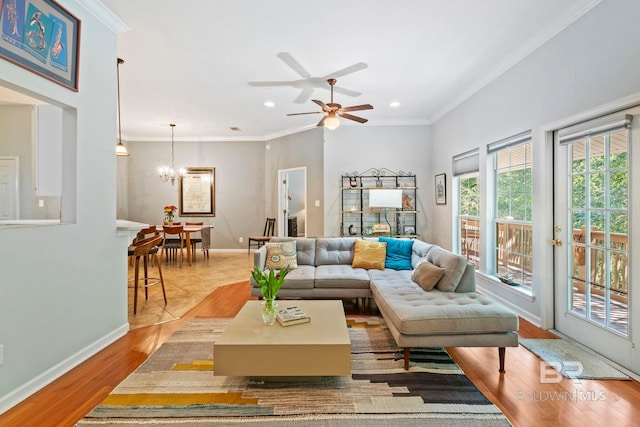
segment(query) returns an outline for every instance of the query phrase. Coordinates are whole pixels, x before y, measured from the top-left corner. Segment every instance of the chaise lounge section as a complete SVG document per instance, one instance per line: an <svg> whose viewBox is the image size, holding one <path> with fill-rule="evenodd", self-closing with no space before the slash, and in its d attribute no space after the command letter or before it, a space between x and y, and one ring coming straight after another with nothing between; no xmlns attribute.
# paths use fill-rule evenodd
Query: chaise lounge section
<svg viewBox="0 0 640 427"><path fill-rule="evenodd" d="M379 244L391 250L400 244L406 248L407 269L389 268L389 252L382 267L377 263L375 268L360 268L359 252L355 249L365 241L370 247L378 238L364 239L344 237L323 238L274 238L271 243L254 252L254 264L263 269L268 266L267 255L270 246L273 251L284 242L295 242L295 267L287 276L278 296L282 298L373 298L398 345L404 349L404 367L409 370L410 348L415 347L498 347L499 371L504 373L505 347L518 347L518 316L493 300L476 292L474 266L467 263L465 258L420 240L384 239ZM251 296L260 296L260 290L252 280Z"/></svg>

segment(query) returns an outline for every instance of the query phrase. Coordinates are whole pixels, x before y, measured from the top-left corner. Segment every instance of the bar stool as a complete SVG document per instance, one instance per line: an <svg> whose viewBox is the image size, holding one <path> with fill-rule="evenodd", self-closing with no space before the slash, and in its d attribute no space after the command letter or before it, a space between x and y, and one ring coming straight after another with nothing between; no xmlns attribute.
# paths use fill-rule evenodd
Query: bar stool
<svg viewBox="0 0 640 427"><path fill-rule="evenodd" d="M140 280L144 280L143 286L145 290L145 300L148 300L148 287L160 284L162 288L165 306L167 304L167 300L161 268L161 263L159 262L157 254L159 249L158 246L162 241L162 236L154 236L139 241L133 242L128 251L129 257L135 257L135 261L134 266L135 270L133 282L134 294L134 316L137 312L138 285ZM158 268L159 277L149 277L148 266L150 256L154 261ZM143 258L144 273L144 277L139 277L139 270L140 258Z"/></svg>

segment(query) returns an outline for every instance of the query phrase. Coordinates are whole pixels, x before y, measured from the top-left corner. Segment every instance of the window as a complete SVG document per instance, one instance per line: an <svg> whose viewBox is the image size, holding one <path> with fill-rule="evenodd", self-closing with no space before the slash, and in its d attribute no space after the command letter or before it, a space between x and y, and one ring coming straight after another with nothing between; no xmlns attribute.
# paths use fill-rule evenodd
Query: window
<svg viewBox="0 0 640 427"><path fill-rule="evenodd" d="M503 281L513 284L531 286L532 268L532 238L533 234L532 211L533 205L532 170L533 166L531 132L528 131L489 145L488 152L494 156L495 177L494 198L495 203L494 212L494 243L495 271Z"/></svg>
<svg viewBox="0 0 640 427"><path fill-rule="evenodd" d="M458 210L459 242L460 254L466 257L469 262L475 265L478 270L480 266L480 217L479 219L480 207L479 172L459 176L459 203Z"/></svg>
<svg viewBox="0 0 640 427"><path fill-rule="evenodd" d="M453 157L453 175L457 178L458 192L457 220L458 232L458 242L457 240L458 253L466 257L469 262L475 265L476 269L480 269L480 205L479 168L479 150L476 149Z"/></svg>

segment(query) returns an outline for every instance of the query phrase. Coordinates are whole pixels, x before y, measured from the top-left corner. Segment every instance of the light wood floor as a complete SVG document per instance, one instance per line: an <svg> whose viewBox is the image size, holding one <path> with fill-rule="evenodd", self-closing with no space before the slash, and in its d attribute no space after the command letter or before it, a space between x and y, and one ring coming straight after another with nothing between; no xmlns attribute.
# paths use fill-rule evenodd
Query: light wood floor
<svg viewBox="0 0 640 427"><path fill-rule="evenodd" d="M498 374L498 356L496 348L459 348L447 349L452 357L481 391L505 413L514 426L635 426L640 418L640 384L636 381L577 381L563 380L556 384L541 384L539 378L540 360L521 346L506 350L506 374ZM0 416L0 426L72 426L99 403L123 380L133 371L175 331L190 319L198 316L215 317L233 317L250 297L248 283L218 287L192 310L177 320L134 329L125 336L67 374ZM554 338L552 334L542 330L522 320L519 335L524 338ZM215 263L209 262L210 268L201 267L200 280L207 281L215 273ZM355 304L346 303L346 310L356 312ZM247 255L235 254L241 264Z"/></svg>

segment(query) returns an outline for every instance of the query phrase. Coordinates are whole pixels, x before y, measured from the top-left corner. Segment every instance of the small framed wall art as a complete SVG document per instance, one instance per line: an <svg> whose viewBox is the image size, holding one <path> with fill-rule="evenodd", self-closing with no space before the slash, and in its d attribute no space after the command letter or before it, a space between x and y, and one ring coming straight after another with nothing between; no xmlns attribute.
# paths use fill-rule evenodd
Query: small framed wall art
<svg viewBox="0 0 640 427"><path fill-rule="evenodd" d="M446 174L442 173L435 176L435 196L437 205L446 205Z"/></svg>

